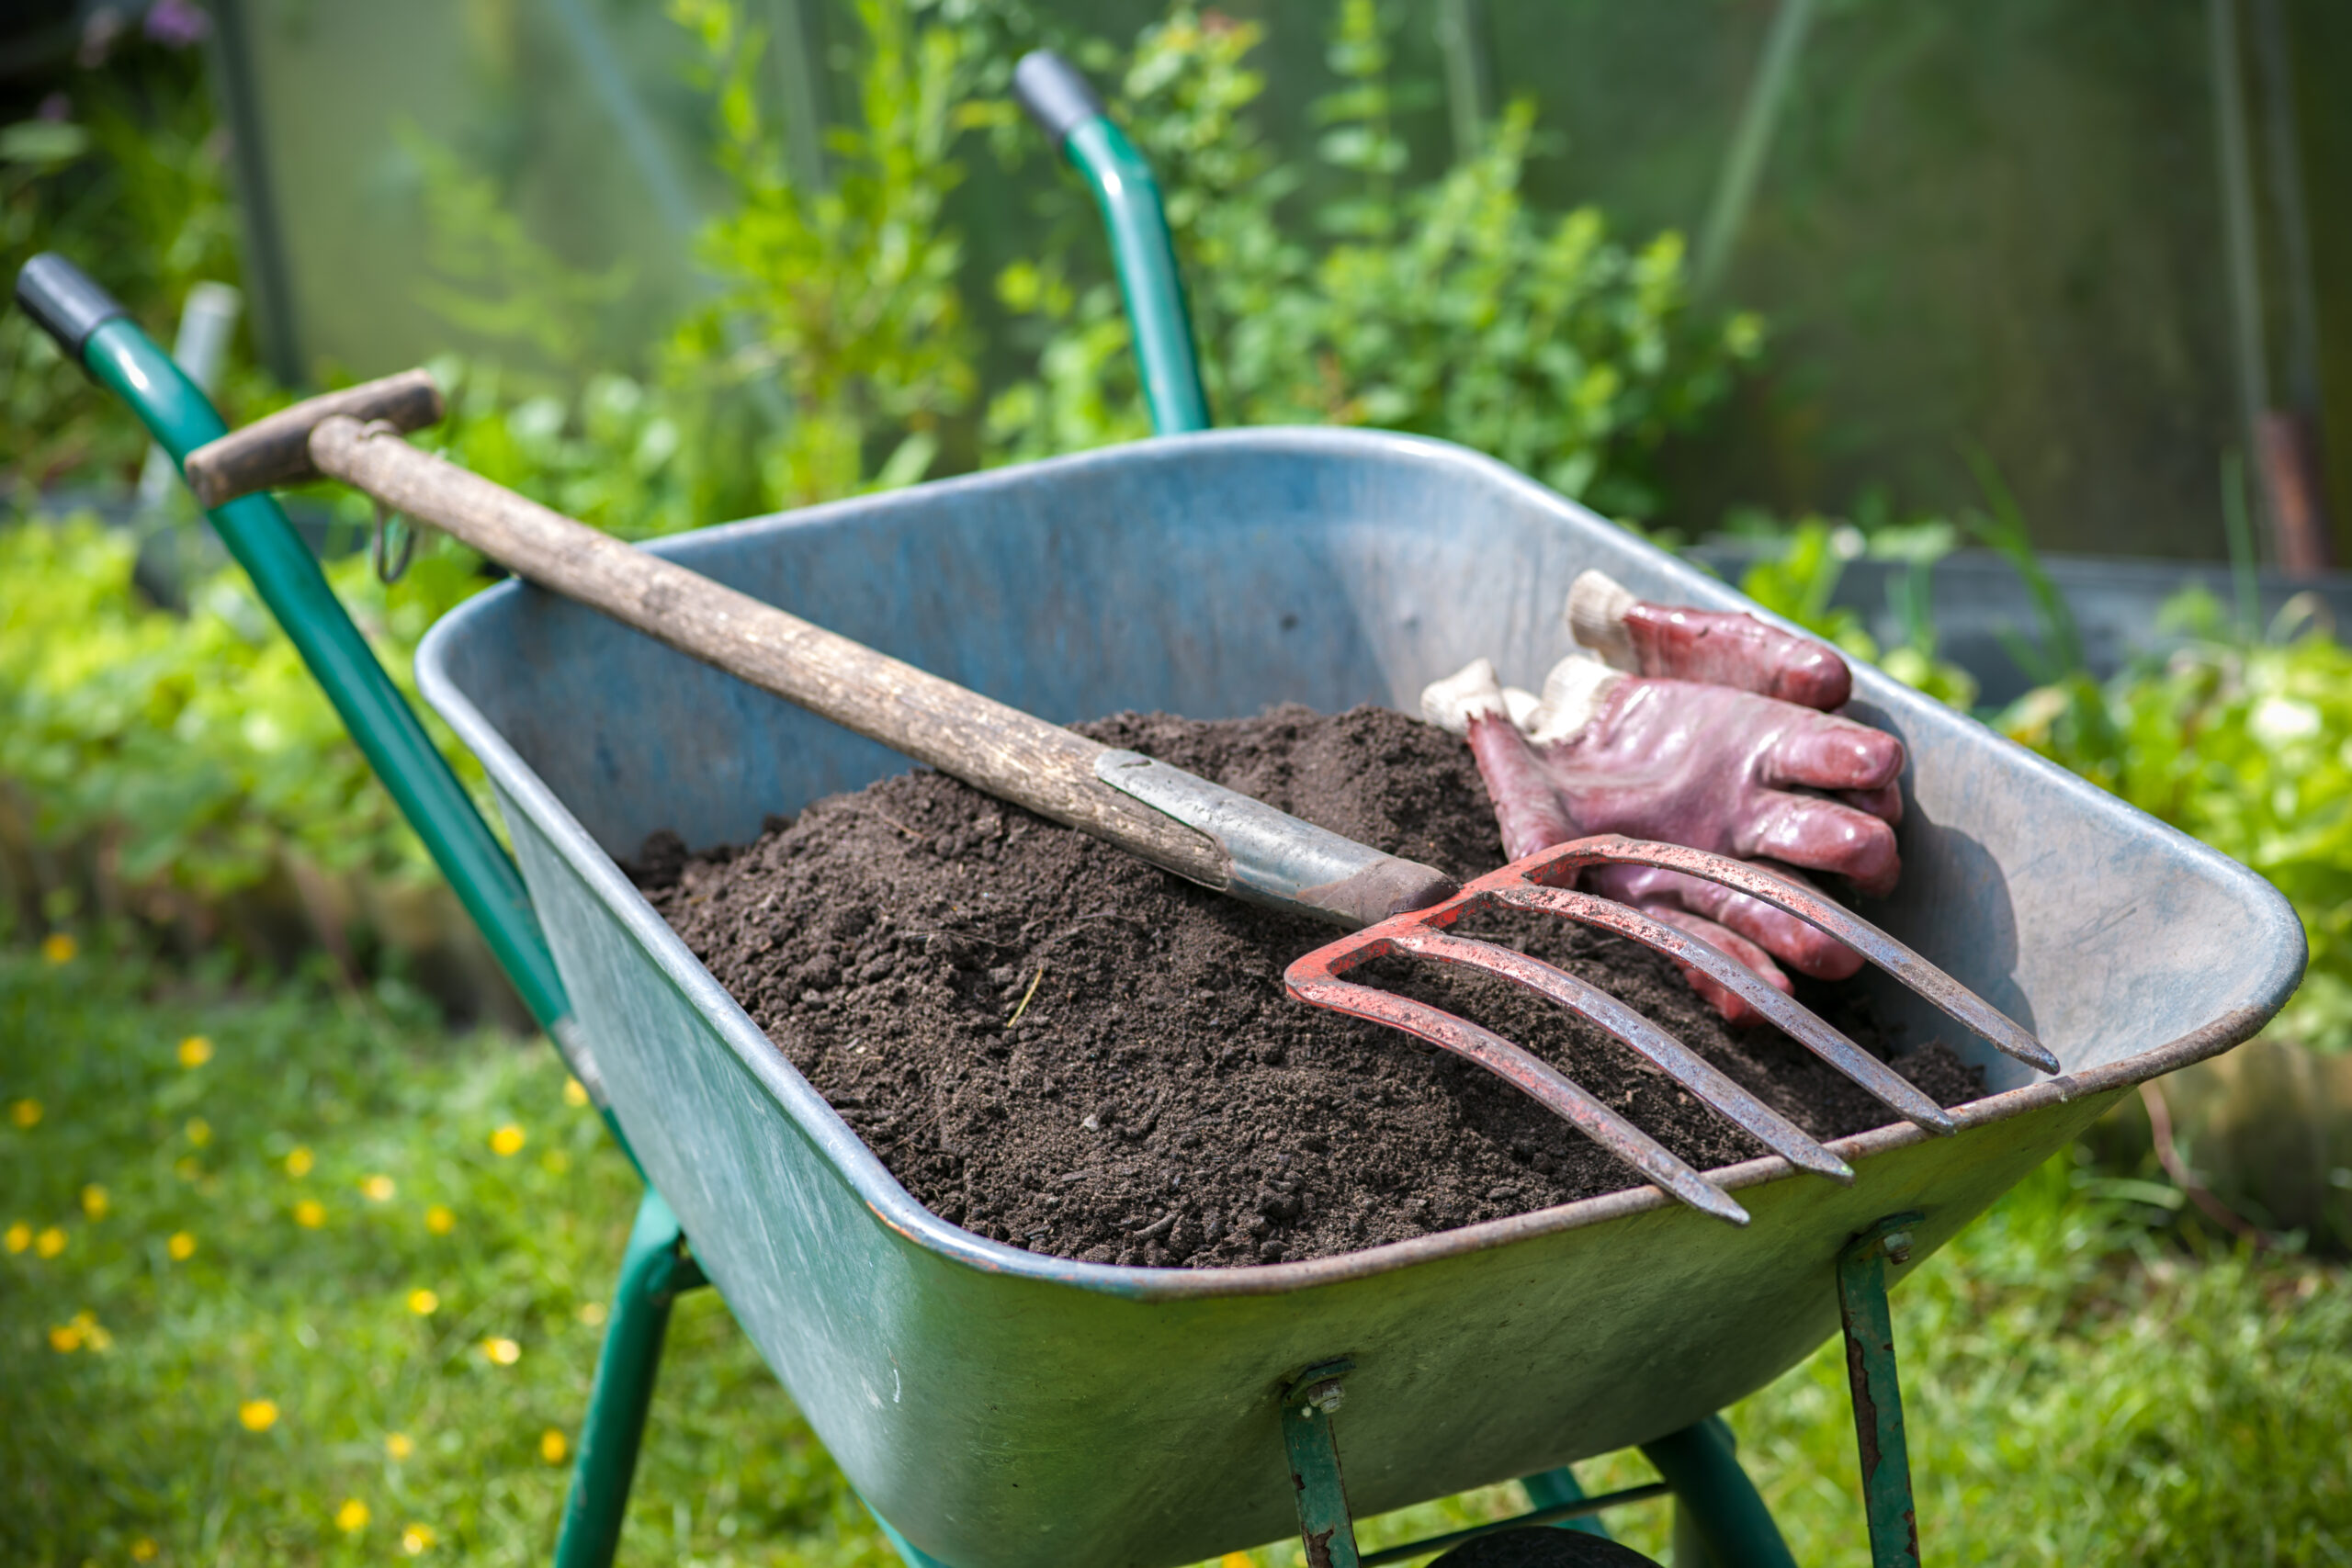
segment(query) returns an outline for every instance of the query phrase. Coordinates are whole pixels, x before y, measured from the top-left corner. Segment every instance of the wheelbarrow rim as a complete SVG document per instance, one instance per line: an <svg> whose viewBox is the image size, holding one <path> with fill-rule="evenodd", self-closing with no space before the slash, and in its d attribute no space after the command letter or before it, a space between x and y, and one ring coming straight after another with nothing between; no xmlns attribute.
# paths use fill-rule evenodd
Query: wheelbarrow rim
<svg viewBox="0 0 2352 1568"><path fill-rule="evenodd" d="M676 987L718 1028L738 1065L795 1121L879 1222L911 1244L966 1267L1144 1301L1274 1295L1350 1281L1672 1207L1675 1201L1648 1184L1327 1258L1275 1264L1196 1269L1122 1266L1052 1257L981 1237L936 1215L915 1200L693 953L561 801L462 690L445 662L452 642L465 624L529 589L511 581L477 595L428 630L414 664L421 693L484 764L500 792L511 795ZM2305 960L2304 933L2290 905L2257 874L2005 739L2017 765L2038 771L2085 811L2137 817L2216 879L2256 895L2273 927L2248 979L2258 1003L2229 1008L2188 1032L2114 1060L1986 1096L1952 1110L1960 1138L2020 1115L2122 1089L2219 1054L2256 1034L2292 994ZM1497 460L1434 438L1383 432L1273 426L1153 437L1114 447L913 486L925 494L1029 481L1039 472L1135 460L1139 450L1196 446L1361 457L1374 452L1482 468L1498 485L1531 491L1549 507L1562 498ZM769 533L830 525L844 514L869 513L877 498L866 497L672 536L642 547L665 556L752 530ZM1856 669L1857 699L1928 725L1977 723L1864 664ZM1928 1140L1924 1130L1901 1122L1829 1142L1828 1148L1854 1166ZM1660 561L1696 600L1740 609L1802 631L1661 551ZM1800 1174L1775 1155L1713 1170L1709 1179L1730 1190Z"/></svg>

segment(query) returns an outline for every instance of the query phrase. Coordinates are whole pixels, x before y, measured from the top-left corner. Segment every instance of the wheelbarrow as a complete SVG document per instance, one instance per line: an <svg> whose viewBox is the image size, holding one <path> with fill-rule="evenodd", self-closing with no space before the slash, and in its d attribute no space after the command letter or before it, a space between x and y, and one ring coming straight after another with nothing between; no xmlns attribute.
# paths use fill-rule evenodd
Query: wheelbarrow
<svg viewBox="0 0 2352 1568"><path fill-rule="evenodd" d="M1916 1561L1885 1288L2131 1086L2250 1035L2293 988L2303 953L2293 912L2261 879L1873 671L1861 671L1856 708L1910 747L1905 885L1879 921L2038 1033L2067 1068L2047 1080L1982 1051L1988 1089L1950 1140L1890 1127L1835 1145L1859 1173L1850 1189L1795 1179L1777 1158L1726 1172L1755 1221L1732 1234L1644 1188L1337 1258L1220 1271L1126 1269L1048 1258L972 1236L918 1206L647 907L612 861L662 827L702 843L752 837L765 816L895 771L902 761L560 602L509 583L436 626L419 656L422 686L488 768L546 936L541 947L485 832L389 692L305 558L286 555L264 497L215 516L501 951L527 980L526 994L655 1183L632 1238L558 1557L608 1559L672 1293L708 1276L911 1563L1185 1562L1298 1529L1316 1564L1357 1562L1349 1517L1521 1475L1548 1522L1620 1500L1576 1497L1568 1462L1641 1443L1674 1485L1702 1554L1725 1562L1788 1560L1709 1413L1771 1381L1842 1324L1849 1341L1874 1556ZM1026 709L1063 719L1138 705L1214 717L1283 701L1408 704L1424 682L1482 652L1523 679L1558 652L1554 609L1577 570L1597 566L1645 597L1751 609L1734 593L1500 466L1445 444L1358 432L1251 431L1183 435L712 530L657 547L681 562ZM45 321L182 457L220 425L138 330L52 268ZM1921 1041L1938 1026L1891 987L1876 1000ZM1098 113L1064 136L1069 151L1124 145Z"/></svg>

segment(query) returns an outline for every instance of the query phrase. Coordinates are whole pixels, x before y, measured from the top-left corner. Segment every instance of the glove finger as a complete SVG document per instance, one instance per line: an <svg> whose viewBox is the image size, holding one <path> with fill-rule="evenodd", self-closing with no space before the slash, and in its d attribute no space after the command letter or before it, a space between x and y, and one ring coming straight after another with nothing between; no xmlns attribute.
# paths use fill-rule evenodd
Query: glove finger
<svg viewBox="0 0 2352 1568"><path fill-rule="evenodd" d="M1420 701L1424 718L1466 739L1494 807L1507 861L1512 861L1578 836L1538 756L1510 713L1510 694L1502 687L1491 661L1478 658L1453 675L1426 687Z"/></svg>
<svg viewBox="0 0 2352 1568"><path fill-rule="evenodd" d="M1842 705L1850 696L1851 676L1846 662L1828 646L1779 630L1746 615L1643 603L1634 605L1624 615L1624 626L1645 674L1734 686L1824 712Z"/></svg>
<svg viewBox="0 0 2352 1568"><path fill-rule="evenodd" d="M1774 787L1804 787L1840 791L1878 791L1893 785L1904 766L1905 751L1901 741L1887 732L1833 716L1822 715L1791 724L1767 751L1763 764L1763 782Z"/></svg>
<svg viewBox="0 0 2352 1568"><path fill-rule="evenodd" d="M1843 980L1859 972L1864 962L1860 954L1816 928L1765 902L1704 879L1653 867L1607 866L1587 871L1582 885L1590 892L1650 911L1655 907L1676 907L1731 929L1799 973L1819 979ZM1756 868L1805 890L1818 893L1806 878L1788 866L1758 864Z"/></svg>
<svg viewBox="0 0 2352 1568"><path fill-rule="evenodd" d="M1672 905L1661 903L1645 907L1643 912L1722 951L1781 992L1793 994L1793 985L1767 953L1734 931ZM1679 962L1677 965L1689 984L1725 1021L1739 1027L1762 1022L1762 1017L1747 1001L1702 971Z"/></svg>
<svg viewBox="0 0 2352 1568"><path fill-rule="evenodd" d="M1819 796L1778 794L1766 796L1766 803L1736 838L1734 852L1740 859L1771 859L1807 870L1845 875L1862 892L1874 897L1891 894L1900 875L1900 859L1894 830L1884 819Z"/></svg>
<svg viewBox="0 0 2352 1568"><path fill-rule="evenodd" d="M1848 805L1879 818L1892 826L1899 826L1903 818L1904 809L1899 785L1892 784L1876 790L1849 790L1837 792L1837 798Z"/></svg>
<svg viewBox="0 0 2352 1568"><path fill-rule="evenodd" d="M1500 714L1480 714L1468 721L1468 741L1493 804L1506 860L1513 861L1579 836L1532 746L1515 725Z"/></svg>

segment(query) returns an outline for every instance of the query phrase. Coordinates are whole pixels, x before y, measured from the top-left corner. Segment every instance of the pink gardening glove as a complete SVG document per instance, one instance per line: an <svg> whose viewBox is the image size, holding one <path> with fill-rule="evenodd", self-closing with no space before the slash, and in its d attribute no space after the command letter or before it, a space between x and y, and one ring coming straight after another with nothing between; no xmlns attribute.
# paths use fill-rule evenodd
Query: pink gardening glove
<svg viewBox="0 0 2352 1568"><path fill-rule="evenodd" d="M1502 688L1484 659L1424 692L1424 715L1468 739L1494 802L1510 860L1577 838L1609 832L1676 843L1753 862L1772 874L1804 885L1794 866L1847 876L1862 891L1883 897L1900 874L1893 826L1900 818L1901 743L1885 732L1758 693L1765 689L1847 690L1851 678L1836 654L1745 617L1668 611L1650 622L1670 632L1716 622L1715 632L1655 639L1660 667L1702 661L1714 672L1742 675L1738 685L1624 674L1575 655L1555 667L1541 699ZM1845 979L1860 967L1860 956L1792 916L1713 884L1651 867L1607 867L1586 873L1585 886L1714 944L1784 991L1793 988L1775 958L1811 976ZM1693 985L1730 1021L1748 1021L1753 1010L1702 975L1685 968ZM1747 658L1726 671L1728 652L1742 649Z"/></svg>

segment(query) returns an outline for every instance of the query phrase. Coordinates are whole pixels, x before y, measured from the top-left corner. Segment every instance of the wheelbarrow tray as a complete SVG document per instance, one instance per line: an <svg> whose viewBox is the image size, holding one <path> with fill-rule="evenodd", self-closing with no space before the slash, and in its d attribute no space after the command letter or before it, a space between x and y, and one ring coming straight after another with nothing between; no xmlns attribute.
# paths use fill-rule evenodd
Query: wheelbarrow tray
<svg viewBox="0 0 2352 1568"><path fill-rule="evenodd" d="M1837 1330L1834 1256L1878 1217L1916 1209L1921 1258L2136 1082L2222 1051L2255 1032L2292 991L2305 950L2291 908L2258 876L1871 669L1860 670L1854 711L1908 745L1902 891L1866 912L2042 1037L2068 1069L2053 1080L1995 1055L1882 981L1879 1000L1914 1043L1940 1037L1984 1070L1988 1089L1949 1139L1894 1126L1833 1144L1859 1172L1849 1189L1758 1158L1726 1175L1755 1218L1737 1231L1641 1188L1336 1258L1265 1267L1183 1271L1076 1263L978 1238L917 1204L691 953L613 863L662 827L698 845L752 839L765 818L905 768L906 760L550 595L509 582L446 617L419 651L423 691L487 767L536 905L623 1128L731 1309L861 1495L921 1550L956 1568L1180 1564L1287 1533L1294 1508L1274 1401L1286 1377L1342 1354L1357 1363L1336 1429L1352 1506L1363 1516L1666 1435L1767 1384ZM1598 566L1645 597L1753 609L1739 594L1499 464L1444 443L1365 432L1261 429L1169 437L711 529L651 547L675 560L1009 703L1064 722L1128 708L1239 716L1287 699L1331 711L1371 701L1412 710L1422 684L1482 653L1529 686L1566 647L1557 607L1577 571Z"/></svg>

